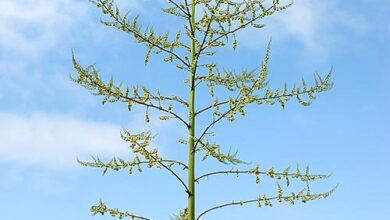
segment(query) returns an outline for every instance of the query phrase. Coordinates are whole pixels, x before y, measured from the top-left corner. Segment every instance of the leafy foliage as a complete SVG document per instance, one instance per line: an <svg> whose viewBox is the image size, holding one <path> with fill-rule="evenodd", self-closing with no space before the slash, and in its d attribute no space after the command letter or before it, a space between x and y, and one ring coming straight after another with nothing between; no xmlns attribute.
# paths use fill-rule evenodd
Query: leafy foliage
<svg viewBox="0 0 390 220"><path fill-rule="evenodd" d="M288 8L291 4L284 5L278 0L267 1L251 0L242 1L226 0L194 0L190 3L186 0L168 0L169 7L162 9L165 14L179 18L185 23L182 28L172 35L170 33L158 34L152 26L143 27L137 16L130 18L128 13L123 14L115 4L115 0L90 0L105 16L108 20L101 20L102 24L115 28L131 36L140 44L146 46L145 65L150 61L151 55L163 55L163 61L174 64L179 71L187 72L190 78L183 82L189 86L189 100L176 96L168 96L141 86L128 87L114 81L113 76L108 82L104 82L94 64L83 68L72 54L73 65L77 75L71 77L73 81L91 91L94 95L102 97L102 104L120 102L126 105L130 112L134 105L144 106L145 110L145 122L150 122L149 108L167 114L159 118L164 121L172 119L180 121L188 131L188 140L179 140L179 143L188 145L188 159L187 163L172 159L165 159L159 154L158 149L150 146L153 135L149 132L134 134L124 129L121 135L122 139L128 143L134 157L129 160L117 157L105 162L98 157L91 156L92 162L77 161L84 166L102 169L103 175L108 171L128 170L129 175L135 170L142 172L144 167L162 169L172 174L182 186L188 197L188 206L173 218L177 220L200 220L207 213L225 207L255 203L259 206L273 206L273 202L285 202L293 204L297 201L304 202L325 198L332 194L336 188L324 193L312 194L309 183L313 181L325 179L330 176L311 174L308 166L305 172L301 172L298 165L295 172L290 171L290 167L278 172L272 167L263 171L259 165L249 169L242 169L238 166L250 165L237 157L237 152L224 152L223 147L206 138L212 134L210 130L219 122L225 119L230 122L234 122L238 114L245 117L247 105L273 105L278 102L282 108L293 98L304 107L309 106L317 94L330 90L334 84L330 81L332 70L323 78L318 73L314 77L314 84L310 86L303 79L300 86L284 86L274 90L268 87L268 65L270 57L271 45L270 41L260 66L251 71L245 70L239 72L220 68L208 58L216 54L218 48L228 46L235 50L239 46L235 35L243 29L250 27L260 29L264 27L263 19ZM206 178L221 174L254 175L256 184L261 183L261 178L269 178L277 181L277 189L274 196L260 195L250 200L239 200L217 205L203 211L195 218L195 184ZM216 171L195 176L195 154L203 152L203 161L212 158L221 163L232 167L228 170ZM101 200L98 205L90 207L92 214L107 214L120 219L126 218L148 220L149 218L107 207ZM208 88L212 101L208 106L195 110L195 91L201 83ZM196 117L208 113L214 118L199 134L195 133ZM301 191L286 193L278 181L284 180L286 189L294 178L306 185ZM177 168L187 171L189 181L185 183ZM188 113L188 120L177 112L184 108ZM216 88L224 90L227 92L215 95ZM203 12L195 18L196 9Z"/></svg>

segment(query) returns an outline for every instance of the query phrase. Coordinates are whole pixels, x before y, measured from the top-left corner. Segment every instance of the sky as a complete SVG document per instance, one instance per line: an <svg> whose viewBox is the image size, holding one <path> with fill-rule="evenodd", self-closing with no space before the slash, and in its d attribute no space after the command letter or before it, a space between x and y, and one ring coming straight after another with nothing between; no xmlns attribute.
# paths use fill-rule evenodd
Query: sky
<svg viewBox="0 0 390 220"><path fill-rule="evenodd" d="M151 112L151 123L144 123L144 108L136 108L130 112L120 102L102 106L101 99L70 80L69 75L75 75L71 61L72 50L82 65L95 64L106 81L112 75L129 86L144 85L150 88L159 88L164 94L177 95L186 98L186 87L182 82L187 76L162 60L163 56L152 56L149 65L144 65L145 48L125 33L101 25L99 19L104 17L88 0L0 0L0 219L7 220L71 220L111 219L105 216L91 216L88 208L102 200L109 206L123 209L154 219L168 219L186 206L186 195L174 177L164 170L146 169L141 173L109 172L103 177L101 170L81 167L75 159L88 160L90 155L97 155L105 160L113 157L132 158L130 148L119 138L122 128L135 132L148 130L157 135L152 144L158 147L162 155L186 161L186 147L177 143L178 138L186 138L185 128L176 121L158 121L159 112ZM292 99L283 111L280 106L249 106L246 117L240 117L233 123L225 121L214 127L216 141L226 150L237 150L241 159L251 162L248 168L256 164L265 169L274 166L277 171L292 165L309 166L313 173L332 174L331 178L312 184L312 191L323 192L339 184L337 191L327 199L297 205L275 204L273 208L265 207L257 208L255 204L218 210L205 216L203 220L228 219L345 219L364 220L369 218L383 220L389 217L390 178L388 169L390 165L390 3L386 0L325 1L313 0L296 0L291 8L265 20L266 28L259 30L245 30L238 34L239 44L237 50L223 49L215 57L216 64L232 69L254 68L260 64L268 42L272 36L272 46L269 67L270 87L275 88L301 82L302 77L309 83L313 82L313 74L317 72L324 76L333 65L334 89L318 95L310 107L302 107ZM265 178L263 184L256 185L252 176L220 176L207 179L197 185L197 213L209 207L234 200L257 198L259 194L273 195L276 191L276 182ZM123 11L129 10L146 24L153 24L158 33L175 32L180 27L179 21L159 12L167 3L161 0L117 0ZM226 170L232 167L218 165L212 160L205 162L198 160L197 174L212 170ZM203 92L196 97L200 107L206 103ZM199 124L198 132L207 120L203 118ZM303 186L298 182L292 182L293 188ZM187 115L183 108L178 114Z"/></svg>

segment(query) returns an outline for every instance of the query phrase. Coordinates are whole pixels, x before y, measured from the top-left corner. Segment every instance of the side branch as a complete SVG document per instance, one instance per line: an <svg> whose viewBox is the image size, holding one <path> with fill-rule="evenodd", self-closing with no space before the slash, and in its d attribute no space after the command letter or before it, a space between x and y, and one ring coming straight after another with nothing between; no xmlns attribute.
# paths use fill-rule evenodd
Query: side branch
<svg viewBox="0 0 390 220"><path fill-rule="evenodd" d="M185 189L186 193L189 194L190 192L188 187L178 174L171 169L170 167L159 161L157 162L166 169L172 174L175 176L178 181L182 184ZM152 155L151 157L154 159L155 159ZM187 168L188 170L188 167Z"/></svg>
<svg viewBox="0 0 390 220"><path fill-rule="evenodd" d="M211 127L213 126L219 121L225 117L233 111L234 111L236 107L240 104L240 97L242 96L241 92L236 98L233 103L233 107L232 105L229 110L228 110L217 118L218 119L214 119L205 129L202 133L195 145L195 151L197 146L199 144L199 140L203 140L202 139ZM248 90L244 92L244 96L246 96L252 94L258 82L264 80L260 77L259 77ZM267 50L267 56L265 57L268 57L268 54L269 50ZM263 68L265 68L265 65L263 65Z"/></svg>
<svg viewBox="0 0 390 220"><path fill-rule="evenodd" d="M237 106L239 108L243 108L242 105L247 101L245 97L247 97L252 94L255 90L261 88L268 70L267 71L267 66L269 57L270 49L270 41L267 48L267 52L262 64L260 75L253 83L250 87L243 89L243 87L237 96L233 101L232 105L231 105L229 110L222 114L216 119L215 119L207 126L198 139L194 147L194 150L196 150L197 146L202 139L207 133L209 129L213 126L219 121L225 117L229 114L236 110Z"/></svg>
<svg viewBox="0 0 390 220"><path fill-rule="evenodd" d="M132 168L136 166L143 165L153 166L150 161L139 161L138 157L135 161L127 162L120 158L114 158L110 161L107 163L102 162L99 157L93 157L92 155L92 158L93 162L88 162L82 161L77 158L77 161L80 165L88 167L98 168L102 168L104 173L103 174L109 169L116 171L123 169L129 168L129 172L131 173ZM182 166L182 170L188 169L187 165L179 161L175 160L167 160L161 159L163 160L159 160L163 163L168 163L167 167L168 166L171 167L176 164L177 165ZM154 162L158 162L156 161L151 161Z"/></svg>
<svg viewBox="0 0 390 220"><path fill-rule="evenodd" d="M172 170L171 167L176 164L182 166L183 170L188 169L187 165L179 161L174 160L170 160L158 159L151 154L147 155L152 159L148 161L140 161L137 156L133 161L127 162L120 158L114 158L107 163L102 162L98 157L92 157L93 162L88 162L80 161L77 157L77 162L83 166L90 167L99 168L103 168L103 174L104 176L109 169L117 171L127 168L129 169L129 173L132 173L133 168L136 167L140 173L142 170L140 165L147 165L149 168L154 166L154 163L157 163L164 168L174 175L177 180L182 184L186 192L188 191L187 185L184 182L177 173ZM164 163L169 163L167 164Z"/></svg>
<svg viewBox="0 0 390 220"><path fill-rule="evenodd" d="M142 155L145 159L149 161L148 167L150 167L154 166L158 164L163 167L167 170L182 184L185 189L185 190L188 194L189 190L188 187L177 173L171 169L171 165L167 165L162 162L163 159L159 156L157 148L150 151L145 148L149 146L151 138L152 138L151 134L149 132L145 132L138 134L133 135L128 132L129 131L124 130L124 131L121 135L122 139L127 142L130 142L130 147L133 151L133 153L136 153ZM135 161L137 162L139 161L138 156L136 156ZM187 165L185 167L188 169Z"/></svg>
<svg viewBox="0 0 390 220"><path fill-rule="evenodd" d="M110 17L113 18L118 25L117 25L119 29L129 33L132 33L137 40L137 38L147 43L149 48L151 47L155 47L162 51L163 51L173 56L188 68L190 67L190 64L187 62L177 54L171 50L166 48L163 46L153 41L152 41L142 34L137 30L130 28L128 22L123 20L128 16L126 16L122 18L119 14L119 12L118 11L116 15L114 12L112 5L107 5L106 1L101 0L97 0L98 3L100 3L98 7L102 9L104 14L109 14Z"/></svg>
<svg viewBox="0 0 390 220"><path fill-rule="evenodd" d="M297 97L296 98L301 105L306 106L310 105L311 101L316 98L314 94L323 92L328 90L332 88L333 84L329 81L332 73L332 67L329 72L323 80L319 74L314 75L315 85L311 86L312 87L307 87L305 80L302 79L302 88L294 86L289 92L286 84L281 93L279 89L275 90L277 91L271 92L268 88L263 97L259 97L259 95L254 95L246 102L251 103L255 103L259 104L268 103L272 104L279 101L283 109L286 102L293 97ZM234 100L230 100L214 103L196 112L195 115L201 114L201 113L209 110L213 108L218 108L221 106L229 104L229 105L233 105L233 109L240 102L239 98ZM299 97L308 95L309 101L304 101ZM250 94L252 93L252 88Z"/></svg>
<svg viewBox="0 0 390 220"><path fill-rule="evenodd" d="M261 175L265 175L271 177L269 178L281 179L282 177L286 178L290 177L295 178L299 178L304 182L308 181L312 181L322 179L326 179L330 177L330 175L326 175L316 174L314 175L307 172L305 174L301 174L298 167L297 172L293 173L288 172L290 168L285 169L283 172L274 172L274 168L272 168L266 171L261 171L259 170L259 166L255 167L257 168L245 170L241 170L235 169L237 170L231 170L217 171L204 174L196 178L195 181L197 182L202 179L211 176L222 174L252 174L257 176Z"/></svg>
<svg viewBox="0 0 390 220"><path fill-rule="evenodd" d="M71 77L71 79L89 90L96 91L95 95L101 95L105 96L103 104L108 101L110 102L121 101L127 103L130 110L133 103L145 106L145 107L155 109L169 114L181 121L187 128L189 125L186 120L185 120L176 113L171 110L173 109L166 109L159 105L154 104L150 99L156 99L159 101L165 99L178 102L184 105L188 105L186 102L176 97L167 97L153 96L145 88L144 90L145 96L138 96L138 88L134 93L134 97L129 96L129 89L127 88L125 92L123 92L120 85L118 86L114 85L112 77L109 83L104 83L99 76L93 65L86 68L84 68L78 63L73 54L72 57L73 65L79 77L75 78Z"/></svg>
<svg viewBox="0 0 390 220"><path fill-rule="evenodd" d="M184 10L179 4L172 0L168 0L168 2L174 5L175 5L175 7L179 9L186 17L187 15L187 19L191 18L190 17L190 12L189 14L188 10Z"/></svg>
<svg viewBox="0 0 390 220"><path fill-rule="evenodd" d="M179 120L187 127L189 127L189 126L188 122L181 117L177 114L176 113L163 108L159 106L157 106L151 103L144 103L140 101L133 99L129 97L126 97L121 95L120 97L129 101L148 107L162 111L172 115Z"/></svg>
<svg viewBox="0 0 390 220"><path fill-rule="evenodd" d="M198 145L203 138L207 133L210 128L212 127L219 121L229 114L232 109L231 109L227 111L216 119L215 119L205 128L200 136L196 142L194 148L194 150L196 150Z"/></svg>
<svg viewBox="0 0 390 220"><path fill-rule="evenodd" d="M258 102L274 101L285 98L290 98L299 95L306 95L312 92L313 91L302 91L298 93L282 94L277 96L267 97L255 98L251 101ZM217 103L213 105L211 105L200 110L195 113L197 115L201 114L201 113L213 108L217 106L222 106L230 103L232 101L228 100L230 101L225 101ZM237 102L239 101L234 101Z"/></svg>
<svg viewBox="0 0 390 220"><path fill-rule="evenodd" d="M204 46L206 42L207 37L208 37L213 20L215 15L215 11L217 10L219 6L222 2L222 0L218 0L216 3L216 4L212 11L212 16L211 14L210 20L208 24L202 40L202 44L201 42L199 51L196 54L196 65L198 61L202 51L203 51Z"/></svg>
<svg viewBox="0 0 390 220"><path fill-rule="evenodd" d="M148 218L134 214L129 212L123 212L118 210L120 209L109 208L101 201L100 200L99 205L90 207L90 211L91 211L93 215L100 214L102 215L107 214L112 215L110 216L115 217L121 219L128 217L129 217L133 220L150 220L152 219Z"/></svg>
<svg viewBox="0 0 390 220"><path fill-rule="evenodd" d="M242 29L251 24L257 20L264 17L270 13L274 13L270 10L275 9L275 5L273 5L271 6L261 14L259 15L254 17L248 21L244 23L243 23L238 27L231 30L230 29L224 33L219 35L219 36L211 40L207 45L202 47L202 49L201 47L198 53L200 53L199 54L208 48L210 47L208 45L213 45L213 44L218 42L220 39L228 36Z"/></svg>
<svg viewBox="0 0 390 220"><path fill-rule="evenodd" d="M294 204L296 200L301 200L301 202L306 203L306 202L318 199L322 199L327 197L331 195L337 188L337 186L328 192L316 194L310 194L310 193L309 189L305 194L306 189L303 190L297 194L293 193L289 196L281 196L281 191L280 187L278 191L279 191L278 196L271 197L261 196L255 199L236 201L234 201L215 206L208 209L202 212L197 218L197 220L200 220L202 216L212 211L226 207L239 205L241 206L245 204L252 203L257 203L257 206L260 207L263 205L273 207L273 205L271 201L276 201L280 203L284 201L285 202L289 202L290 204Z"/></svg>

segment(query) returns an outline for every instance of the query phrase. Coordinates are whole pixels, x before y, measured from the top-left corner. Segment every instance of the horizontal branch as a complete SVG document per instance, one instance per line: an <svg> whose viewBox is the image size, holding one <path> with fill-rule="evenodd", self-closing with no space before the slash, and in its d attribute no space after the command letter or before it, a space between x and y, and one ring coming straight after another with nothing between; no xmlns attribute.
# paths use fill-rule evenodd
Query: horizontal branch
<svg viewBox="0 0 390 220"><path fill-rule="evenodd" d="M101 201L100 200L99 205L90 207L90 211L91 211L93 215L100 214L102 215L107 214L112 215L110 216L115 217L121 219L128 217L129 217L133 220L150 220L152 219L148 218L128 212L123 212L116 208L109 208Z"/></svg>
<svg viewBox="0 0 390 220"><path fill-rule="evenodd" d="M277 196L272 197L260 196L258 198L254 199L244 200L238 201L234 201L226 203L212 207L202 212L197 218L197 220L200 220L201 217L206 214L212 211L226 207L239 205L241 206L245 204L252 203L256 203L260 207L262 206L261 202L265 203L263 205L272 207L273 206L271 202L275 200L279 202L284 202L282 201L288 202L294 205L294 201L299 200L301 200L304 204L308 201L325 198L331 195L337 188L337 186L328 192L316 194L304 194L305 190L303 190L299 193L298 194L292 193L292 195L290 196L283 196L280 194Z"/></svg>
<svg viewBox="0 0 390 220"><path fill-rule="evenodd" d="M96 168L109 169L113 170L118 171L122 169L126 169L128 167L134 167L138 165L143 165L150 164L150 161L137 161L127 162L119 158L115 158L109 162L107 163L102 162L98 157L92 157L92 158L94 162L88 162L82 161L77 158L77 162L81 165L83 166ZM183 167L183 170L188 169L187 165L179 161L175 160L166 160L162 159L164 160L159 160L163 163L168 163L168 167L169 165L170 167L175 164L179 165ZM111 161L115 161L116 162L111 162Z"/></svg>
<svg viewBox="0 0 390 220"><path fill-rule="evenodd" d="M71 79L89 90L97 91L96 95L101 95L105 96L103 103L107 101L111 101L111 102L120 100L127 103L130 107L132 103L135 103L150 108L155 109L159 111L165 112L180 120L187 128L189 125L186 120L185 120L176 113L169 109L166 109L159 105L156 105L150 101L151 97L154 99L158 99L158 96L152 96L149 92L147 97L132 97L128 96L128 88L126 92L122 91L120 87L113 84L112 80L107 84L102 81L98 75L98 73L93 66L91 66L84 68L78 63L73 54L72 57L73 65L79 77L75 78L71 77ZM176 97L160 97L159 100L167 98L169 100L174 100L186 105L189 104ZM92 67L92 71L90 70ZM108 99L112 98L112 100Z"/></svg>
<svg viewBox="0 0 390 220"><path fill-rule="evenodd" d="M259 171L259 167L257 165L257 167L253 169L243 170L231 170L217 171L204 174L196 178L195 181L197 182L202 179L211 176L222 174L252 174L257 176L258 175L266 175L272 178L275 178L280 179L280 177L286 177L299 178L303 181L309 181L321 179L325 179L330 177L330 175L326 175L316 174L315 175L306 173L307 174L301 174L299 170L295 173L290 173L288 172L289 168L284 171L286 172L274 172L272 168L267 171Z"/></svg>
<svg viewBox="0 0 390 220"><path fill-rule="evenodd" d="M273 97L266 98L268 97L256 98L252 100L254 101L271 101L283 98L289 97L293 97L297 95L297 94L287 94L285 95L280 95ZM220 106L228 104L231 101L223 101L207 107L196 112L195 115L198 115L216 106ZM309 93L309 91L304 91L306 92L300 92L298 95L304 95Z"/></svg>
<svg viewBox="0 0 390 220"><path fill-rule="evenodd" d="M280 101L284 109L284 103L293 97L297 97L298 102L306 106L310 104L310 102L305 102L298 97L300 96L307 95L311 101L312 100L315 99L314 93L320 93L328 90L332 88L333 83L329 82L332 72L332 68L323 80L317 73L314 77L316 83L311 87L307 88L306 83L303 79L302 81L303 87L302 91L299 87L294 87L289 93L287 90L287 85L285 85L283 93L279 94L279 88L273 93L268 89L264 97L252 96L250 99L250 103L254 102L260 104L264 102L273 102ZM210 109L228 104L233 102L231 100L221 101L223 102L214 103L196 112L195 115L198 115ZM237 98L236 100L232 100L235 105L240 102Z"/></svg>

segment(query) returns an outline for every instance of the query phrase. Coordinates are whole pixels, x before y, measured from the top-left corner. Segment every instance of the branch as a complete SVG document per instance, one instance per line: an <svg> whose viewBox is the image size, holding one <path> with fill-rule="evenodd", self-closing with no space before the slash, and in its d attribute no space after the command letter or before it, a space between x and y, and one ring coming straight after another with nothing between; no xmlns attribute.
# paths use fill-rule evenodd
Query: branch
<svg viewBox="0 0 390 220"><path fill-rule="evenodd" d="M264 17L264 15L268 14L269 11L275 7L275 5L273 5L270 7L265 11L261 14L251 19L245 23L242 24L238 27L232 30L230 30L226 32L225 33L220 35L213 40L208 43L208 45L211 45L215 43L220 39L236 32L241 29L242 29L248 25L254 22L260 18ZM201 48L200 47L199 53L208 48L208 46L205 47Z"/></svg>
<svg viewBox="0 0 390 220"><path fill-rule="evenodd" d="M70 78L74 81L78 83L89 90L93 90L97 91L96 95L104 95L105 97L103 101L103 105L107 101L113 102L120 100L124 102L128 103L130 109L132 103L134 103L155 109L170 114L181 121L187 128L190 125L181 117L177 114L171 110L163 108L154 104L151 102L147 103L151 98L155 99L159 98L155 96L150 96L150 93L148 93L148 97L128 97L128 89L124 94L120 87L113 85L113 81L112 77L108 84L103 83L93 65L86 68L80 67L73 54L72 56L73 65L78 74L79 74L77 78ZM174 100L178 102L184 104L188 104L176 97L162 97L170 100ZM92 68L92 71L89 70Z"/></svg>
<svg viewBox="0 0 390 220"><path fill-rule="evenodd" d="M215 15L214 11L217 9L218 9L219 5L221 4L223 0L218 0L216 3L215 7L213 9L212 14L210 18L210 22L209 22L207 27L203 38L202 41L200 48L197 54L196 55L196 62L197 60L196 64L197 64L199 57L202 51L202 47L203 48L206 41L207 36L209 33L213 19Z"/></svg>
<svg viewBox="0 0 390 220"><path fill-rule="evenodd" d="M159 164L165 168L174 175L183 186L184 187L187 194L190 194L190 192L187 186L184 181L180 178L181 177L169 167L162 163L163 162L158 161ZM152 155L151 157L154 159L155 159Z"/></svg>
<svg viewBox="0 0 390 220"><path fill-rule="evenodd" d="M124 130L124 133L121 133L121 137L124 141L129 142L130 142L130 148L132 149L133 153L137 153L141 155L147 160L149 161L149 166L151 167L155 165L156 162L166 169L172 174L175 176L178 181L182 184L185 189L186 192L189 193L189 190L187 186L177 173L173 171L170 167L170 166L165 165L162 161L163 160L158 154L158 150L156 149L149 151L146 148L149 144L152 137L150 133L151 132L143 132L139 134L132 135L129 131ZM136 156L135 161L137 158Z"/></svg>
<svg viewBox="0 0 390 220"><path fill-rule="evenodd" d="M165 96L161 96L161 95L156 96L151 94L151 96L149 98L153 100L160 101L158 102L165 100L176 102L181 104L185 106L186 107L188 107L189 104L187 102L180 98L176 96L169 97ZM159 92L158 93L159 95Z"/></svg>
<svg viewBox="0 0 390 220"><path fill-rule="evenodd" d="M180 7L180 4L179 6L177 2L176 4L176 2L172 0L167 0L174 5L175 5L176 9L177 8L187 16L188 19L190 16L189 12L184 10L184 9Z"/></svg>
<svg viewBox="0 0 390 220"><path fill-rule="evenodd" d="M305 91L304 93L303 91L297 94L293 94L279 95L274 97L266 98L268 97L257 98L253 100L255 101L276 101L278 99L284 98L293 97L297 95L305 95L309 93L309 91ZM195 113L195 115L197 115L212 108L216 106L220 106L225 105L229 103L229 101L224 101L213 105L211 105L203 109L202 109Z"/></svg>
<svg viewBox="0 0 390 220"><path fill-rule="evenodd" d="M144 106L153 108L158 110L161 111L168 113L172 115L176 118L180 120L186 127L189 127L189 124L181 117L175 113L166 109L160 107L150 103L143 103L133 99L129 97L120 96L122 97L120 98L126 99L130 101L134 102L138 104L144 105Z"/></svg>
<svg viewBox="0 0 390 220"><path fill-rule="evenodd" d="M268 90L264 97L255 97L250 101L260 104L264 102L274 102L279 101L284 109L284 102L288 100L292 97L297 97L299 103L305 106L309 105L311 102L305 102L300 99L299 96L308 95L311 100L316 98L312 93L319 93L328 90L332 88L333 84L329 82L330 77L332 73L332 67L325 79L322 79L318 74L314 77L316 82L314 86L307 88L304 80L302 80L303 86L302 91L299 87L295 87L287 94L287 86L285 85L283 93L279 95L279 89L272 93ZM219 102L211 105L200 110L194 114L197 115L210 109L214 107L225 105L230 103L229 99L228 101ZM238 102L238 99L233 102Z"/></svg>
<svg viewBox="0 0 390 220"><path fill-rule="evenodd" d="M141 34L137 31L132 30L134 29L129 28L128 24L123 22L120 18L114 14L114 12L111 7L108 7L106 2L101 0L100 0L96 0L102 5L100 6L103 10L103 13L107 13L119 24L121 28L119 29L132 33L136 38L140 38L140 39L154 47L158 48L158 49L167 53L171 55L177 59L183 64L187 67L189 68L190 66L187 62L174 52L165 48L162 46L150 40L146 37Z"/></svg>
<svg viewBox="0 0 390 220"><path fill-rule="evenodd" d="M188 20L190 21L191 19L191 13L189 9L189 5L187 1L188 0L184 0L186 9L187 11L187 13L189 16Z"/></svg>
<svg viewBox="0 0 390 220"><path fill-rule="evenodd" d="M129 167L129 172L131 172L132 168L136 166L141 165L147 164L150 166L151 161L139 161L138 157L135 161L127 162L120 158L115 158L115 157L112 159L107 163L102 162L99 157L97 157L91 156L93 161L94 162L88 162L82 161L77 158L77 162L81 165L83 166L96 168L100 168L104 169L103 172L103 176L107 171L109 169L117 171ZM179 161L175 160L168 160L162 159L161 162L165 163L169 163L168 166L170 167L174 165L175 164L179 165L183 167L182 170L188 169L187 165ZM153 161L156 162L158 161Z"/></svg>
<svg viewBox="0 0 390 220"><path fill-rule="evenodd" d="M259 183L258 175L265 175L271 178L280 179L283 177L287 179L287 185L289 185L289 182L288 177L297 178L304 182L317 180L322 179L326 179L330 177L330 175L313 174L309 174L309 169L307 166L305 174L301 174L300 170L298 165L297 170L295 173L289 173L290 167L286 168L283 172L274 172L274 168L273 167L269 169L266 171L260 171L260 167L257 165L255 168L246 170L237 170L239 169L233 170L235 169L221 171L217 171L204 174L196 178L195 180L197 183L200 179L215 175L224 174L252 174L256 176L257 177L257 181L255 182Z"/></svg>
<svg viewBox="0 0 390 220"><path fill-rule="evenodd" d="M117 171L129 167L129 173L131 173L133 168L133 167L138 166L138 170L141 172L142 171L139 165L146 164L151 167L154 165L150 162L154 162L159 164L173 174L180 182L185 188L188 193L188 189L186 185L183 180L179 177L179 175L170 168L173 164L177 164L183 166L183 170L189 168L185 164L179 161L174 160L170 160L158 159L152 155L150 153L149 156L154 160L146 161L140 161L137 156L133 161L129 162L125 162L123 159L119 158L113 158L110 162L106 163L102 162L97 156L96 158L92 156L92 158L94 162L88 162L80 161L77 157L77 162L83 166L101 168L103 169L103 175L105 175L108 169L111 169ZM169 165L165 165L164 163L170 163Z"/></svg>
<svg viewBox="0 0 390 220"><path fill-rule="evenodd" d="M202 159L203 160L207 159L210 156L216 159L220 162L226 165L231 164L235 165L240 164L248 164L248 163L237 158L237 150L235 153L231 153L230 150L227 154L223 153L221 153L220 148L220 146L216 144L210 144L207 140L205 144L204 142L200 140L195 140L198 141L202 146L196 149L198 150L202 150L206 151L206 152Z"/></svg>
<svg viewBox="0 0 390 220"><path fill-rule="evenodd" d="M194 146L194 150L198 149L197 148L197 146L203 138L210 128L224 117L229 113L230 113L230 110L226 112L219 117L220 118L215 119L205 128L200 136L196 142Z"/></svg>
<svg viewBox="0 0 390 220"><path fill-rule="evenodd" d="M249 90L245 90L243 95L242 93L243 89L240 92L237 96L233 103L235 105L230 107L230 109L221 115L216 119L213 119L213 120L205 129L201 135L198 139L200 141L212 126L213 126L219 121L226 116L236 108L241 102L241 99L239 103L238 101L242 96L245 97L253 93L255 88L260 86L258 85L259 81L260 83L264 81L265 80L265 76L267 73L267 65L269 57L270 46L270 42L267 49L266 57L263 61L263 62L260 75L253 83ZM196 150L196 148L199 143L199 141L195 143L194 149Z"/></svg>
<svg viewBox="0 0 390 220"><path fill-rule="evenodd" d="M308 201L325 198L331 195L337 188L337 186L328 192L316 194L310 194L309 190L308 192L309 193L305 194L304 193L306 189L303 190L297 194L293 193L292 194L291 196L282 196L281 194L282 192L280 188L279 189L278 196L272 197L260 196L256 199L245 200L237 201L239 202L234 201L227 203L226 203L212 207L202 212L197 218L197 220L200 220L201 217L207 213L217 209L224 208L224 207L240 205L241 206L245 204L252 203L257 203L258 207L262 206L261 202L263 202L263 205L273 207L272 203L270 202L275 200L279 202L284 202L282 201L288 202L294 205L294 201L299 200L301 200L304 204Z"/></svg>
<svg viewBox="0 0 390 220"><path fill-rule="evenodd" d="M136 215L132 213L119 211L119 209L108 208L101 200L99 203L99 205L90 207L90 211L92 212L92 215L101 214L101 215L108 214L112 216L112 217L116 217L120 219L122 219L128 217L129 217L134 220L151 220L151 219L137 215Z"/></svg>

